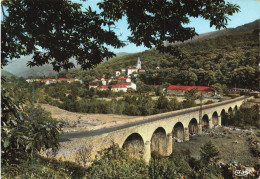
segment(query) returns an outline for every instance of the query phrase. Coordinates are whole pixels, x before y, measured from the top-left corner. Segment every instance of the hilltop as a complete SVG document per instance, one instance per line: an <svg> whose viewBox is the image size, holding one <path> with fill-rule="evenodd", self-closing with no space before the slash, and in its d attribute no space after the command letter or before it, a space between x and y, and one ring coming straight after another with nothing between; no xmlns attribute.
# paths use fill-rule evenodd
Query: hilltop
<svg viewBox="0 0 260 179"><path fill-rule="evenodd" d="M199 40L210 39L215 38L220 36L229 35L239 34L241 33L248 32L255 29L259 29L260 27L260 20L257 20L250 23L239 26L235 28L230 28L224 29L217 31L206 33L200 34L193 39L186 42L189 42Z"/></svg>

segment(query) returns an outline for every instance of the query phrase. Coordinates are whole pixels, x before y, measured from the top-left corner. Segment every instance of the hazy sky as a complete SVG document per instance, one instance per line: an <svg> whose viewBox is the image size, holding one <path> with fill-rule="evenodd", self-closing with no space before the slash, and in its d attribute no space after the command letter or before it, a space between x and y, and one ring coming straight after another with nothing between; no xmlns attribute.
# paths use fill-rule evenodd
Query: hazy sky
<svg viewBox="0 0 260 179"><path fill-rule="evenodd" d="M260 19L260 0L227 0L228 2L238 4L240 7L240 12L235 14L235 15L228 17L231 19L228 23L228 28L232 28L248 23L252 22L257 19ZM214 27L210 28L209 21L207 21L201 18L192 18L191 20L190 27L195 27L196 32L200 34L213 31L217 31ZM115 53L122 52L126 52L131 53L140 52L145 50L148 49L142 46L137 46L133 44L128 44L128 45L120 49L115 49L111 48ZM126 40L128 35L130 35L130 33L127 29L127 22L125 17L123 20L119 21L118 25L117 23L118 28L117 32L118 34L122 33L123 35L119 39ZM100 0L89 0L85 2L83 2L85 8L86 7L91 6L93 10L95 10L99 11L99 10L96 4ZM83 1L76 1L81 3Z"/></svg>

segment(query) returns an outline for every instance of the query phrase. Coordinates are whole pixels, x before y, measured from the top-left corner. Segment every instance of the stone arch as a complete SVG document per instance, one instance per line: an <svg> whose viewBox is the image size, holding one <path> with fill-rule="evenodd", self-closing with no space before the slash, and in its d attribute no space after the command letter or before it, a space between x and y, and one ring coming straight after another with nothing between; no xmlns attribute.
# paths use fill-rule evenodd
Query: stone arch
<svg viewBox="0 0 260 179"><path fill-rule="evenodd" d="M209 118L207 114L206 114L202 117L201 126L202 124L202 129L208 129L209 127Z"/></svg>
<svg viewBox="0 0 260 179"><path fill-rule="evenodd" d="M227 118L225 109L224 108L221 112L221 121L222 125L226 125L227 123Z"/></svg>
<svg viewBox="0 0 260 179"><path fill-rule="evenodd" d="M182 123L181 122L177 122L174 126L172 132L173 138L174 136L177 140L178 139L184 140L184 127Z"/></svg>
<svg viewBox="0 0 260 179"><path fill-rule="evenodd" d="M218 113L215 111L212 115L212 122L213 126L217 126L218 124L219 119L218 118Z"/></svg>
<svg viewBox="0 0 260 179"><path fill-rule="evenodd" d="M189 128L189 132L190 134L194 134L198 133L198 123L196 119L194 118L193 117L189 123L188 128Z"/></svg>
<svg viewBox="0 0 260 179"><path fill-rule="evenodd" d="M167 141L166 130L165 132L164 128L160 127L156 129L153 134L151 138L151 145L150 143L151 152L157 152L162 155L166 155Z"/></svg>
<svg viewBox="0 0 260 179"><path fill-rule="evenodd" d="M238 106L236 105L235 104L234 111L237 111L238 110Z"/></svg>
<svg viewBox="0 0 260 179"><path fill-rule="evenodd" d="M143 156L144 152L144 143L143 139L140 134L136 133L132 133L132 134L128 136L126 140L124 142L122 148L129 150L131 154L135 157L140 158Z"/></svg>
<svg viewBox="0 0 260 179"><path fill-rule="evenodd" d="M223 117L224 116L226 112L225 113L225 109L222 109L221 113L221 117Z"/></svg>
<svg viewBox="0 0 260 179"><path fill-rule="evenodd" d="M230 115L232 112L232 107L229 107L228 112Z"/></svg>

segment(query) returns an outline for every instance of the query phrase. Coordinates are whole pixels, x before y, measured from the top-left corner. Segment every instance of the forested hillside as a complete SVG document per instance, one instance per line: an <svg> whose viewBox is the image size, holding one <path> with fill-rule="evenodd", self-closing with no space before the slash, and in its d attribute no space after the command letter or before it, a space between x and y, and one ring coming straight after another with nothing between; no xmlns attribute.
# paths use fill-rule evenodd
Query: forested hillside
<svg viewBox="0 0 260 179"><path fill-rule="evenodd" d="M149 50L144 52L126 56L114 58L114 59L99 65L95 68L87 71L79 70L71 71L66 74L67 77L75 77L83 79L86 83L95 77L101 76L103 75L110 76L114 75L114 70L135 66L137 61L137 57L140 56L142 60L142 66L147 71L139 76L139 80L142 80L144 83L152 85L161 85L165 83L185 85L208 85L216 88L237 87L255 89L259 89L259 73L258 69L259 59L259 48L258 31L256 29L244 33L233 35L227 35L208 40L202 40L177 46L181 53L180 59L167 53L163 54L155 50ZM155 70L158 65L160 69Z"/></svg>
<svg viewBox="0 0 260 179"><path fill-rule="evenodd" d="M3 70L1 70L1 76L4 76L6 78L10 78L14 76L13 74L7 71Z"/></svg>

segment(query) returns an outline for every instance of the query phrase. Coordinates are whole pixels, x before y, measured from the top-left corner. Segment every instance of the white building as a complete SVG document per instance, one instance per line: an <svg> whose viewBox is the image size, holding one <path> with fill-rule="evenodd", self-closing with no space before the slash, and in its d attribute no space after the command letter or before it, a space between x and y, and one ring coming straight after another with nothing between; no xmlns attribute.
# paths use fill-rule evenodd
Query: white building
<svg viewBox="0 0 260 179"><path fill-rule="evenodd" d="M121 73L126 74L126 69L121 69Z"/></svg>
<svg viewBox="0 0 260 179"><path fill-rule="evenodd" d="M139 69L131 67L129 68L128 69L127 74L128 76L135 72L136 72L137 74L138 70Z"/></svg>
<svg viewBox="0 0 260 179"><path fill-rule="evenodd" d="M127 89L131 88L135 90L136 90L136 84L132 83L118 83L120 84L113 85L112 84L111 89L116 92L121 91L127 92Z"/></svg>
<svg viewBox="0 0 260 179"><path fill-rule="evenodd" d="M84 82L82 80L76 79L75 78L75 82L78 81L82 84Z"/></svg>
<svg viewBox="0 0 260 179"><path fill-rule="evenodd" d="M141 61L139 57L138 58L138 59L136 67L138 69L142 69L141 65Z"/></svg>
<svg viewBox="0 0 260 179"><path fill-rule="evenodd" d="M93 88L97 88L99 86L96 84L94 85L89 85L89 89Z"/></svg>
<svg viewBox="0 0 260 179"><path fill-rule="evenodd" d="M129 78L127 78L126 81L127 83L131 83L131 79Z"/></svg>
<svg viewBox="0 0 260 179"><path fill-rule="evenodd" d="M115 76L119 76L121 74L119 70L115 70Z"/></svg>

